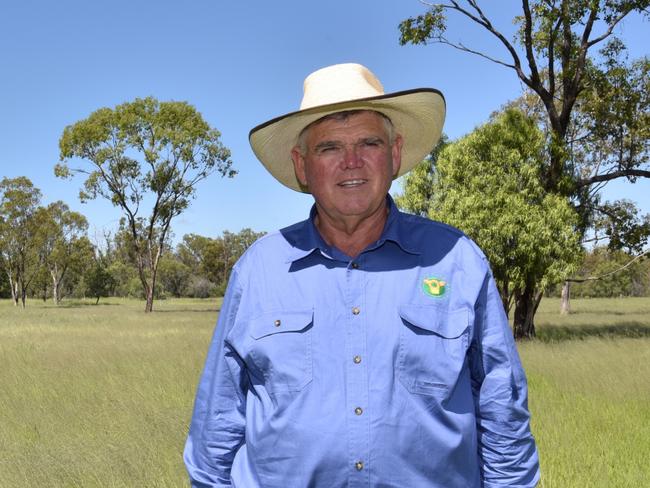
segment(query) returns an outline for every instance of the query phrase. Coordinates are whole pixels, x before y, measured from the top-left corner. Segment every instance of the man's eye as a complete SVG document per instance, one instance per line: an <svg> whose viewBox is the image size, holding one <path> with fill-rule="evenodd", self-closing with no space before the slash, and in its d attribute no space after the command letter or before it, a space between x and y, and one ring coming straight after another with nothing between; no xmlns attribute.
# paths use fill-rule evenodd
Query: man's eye
<svg viewBox="0 0 650 488"><path fill-rule="evenodd" d="M363 145L369 147L376 147L380 145L382 141L378 140L367 140L363 142Z"/></svg>

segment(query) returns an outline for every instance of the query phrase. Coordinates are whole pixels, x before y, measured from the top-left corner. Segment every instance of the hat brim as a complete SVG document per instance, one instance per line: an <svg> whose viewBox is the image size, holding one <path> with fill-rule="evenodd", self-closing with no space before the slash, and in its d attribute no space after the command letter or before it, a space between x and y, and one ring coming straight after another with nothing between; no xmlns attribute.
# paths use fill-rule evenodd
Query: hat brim
<svg viewBox="0 0 650 488"><path fill-rule="evenodd" d="M299 134L305 127L323 117L333 113L351 110L372 110L380 112L390 118L397 134L403 135L401 166L397 177L402 176L423 160L439 140L444 122L446 107L444 97L440 91L429 88L422 88L319 106L286 114L254 127L249 134L249 141L255 154L272 176L286 186L298 192L309 193L309 190L300 184L296 177L291 157L291 149L296 145Z"/></svg>

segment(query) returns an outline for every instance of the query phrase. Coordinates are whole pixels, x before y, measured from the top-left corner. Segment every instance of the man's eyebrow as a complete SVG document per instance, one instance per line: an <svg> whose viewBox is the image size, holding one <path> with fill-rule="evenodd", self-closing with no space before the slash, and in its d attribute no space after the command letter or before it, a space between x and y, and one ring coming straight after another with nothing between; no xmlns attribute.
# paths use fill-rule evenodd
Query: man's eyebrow
<svg viewBox="0 0 650 488"><path fill-rule="evenodd" d="M385 142L385 138L380 136L368 136L360 139L358 142L362 142L369 143L369 142L376 143L381 143Z"/></svg>
<svg viewBox="0 0 650 488"><path fill-rule="evenodd" d="M322 141L315 146L313 150L317 150L325 148L336 147L341 145L342 144L340 141L332 140L325 140L327 141Z"/></svg>

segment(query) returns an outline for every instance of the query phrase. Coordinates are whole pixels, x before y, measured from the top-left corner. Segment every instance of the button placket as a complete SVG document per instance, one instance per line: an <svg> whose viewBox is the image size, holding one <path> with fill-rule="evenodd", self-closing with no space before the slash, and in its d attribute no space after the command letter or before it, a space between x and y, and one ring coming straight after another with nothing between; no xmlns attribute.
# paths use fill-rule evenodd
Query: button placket
<svg viewBox="0 0 650 488"><path fill-rule="evenodd" d="M346 403L348 411L349 461L355 468L351 472L348 488L356 488L367 487L369 482L369 472L363 461L370 456L369 447L370 428L368 415L364 412L363 406L368 405L368 372L362 357L366 354L367 340L367 313L361 313L365 305L365 295L367 275L356 260L349 264L346 274L346 302L350 312L347 316L348 326L346 330L348 353L351 360L347 363L346 388Z"/></svg>

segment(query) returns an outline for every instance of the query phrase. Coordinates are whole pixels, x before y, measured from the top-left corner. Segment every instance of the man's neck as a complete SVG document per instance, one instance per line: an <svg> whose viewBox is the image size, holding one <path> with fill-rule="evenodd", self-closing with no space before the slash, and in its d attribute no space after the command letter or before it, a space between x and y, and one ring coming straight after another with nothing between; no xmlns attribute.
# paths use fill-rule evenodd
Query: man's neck
<svg viewBox="0 0 650 488"><path fill-rule="evenodd" d="M315 217L314 223L319 232L328 245L335 247L347 255L353 258L357 256L368 246L379 239L383 231L387 218L389 210L388 206L384 200L383 205L370 215L362 218L331 219L325 212L318 212Z"/></svg>

